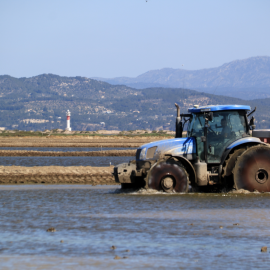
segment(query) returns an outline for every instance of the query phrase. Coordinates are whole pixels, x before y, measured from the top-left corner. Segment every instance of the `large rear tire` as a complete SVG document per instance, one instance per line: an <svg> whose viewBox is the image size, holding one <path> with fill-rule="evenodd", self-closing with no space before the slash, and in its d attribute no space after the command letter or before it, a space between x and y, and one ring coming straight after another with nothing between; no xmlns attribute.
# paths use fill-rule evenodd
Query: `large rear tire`
<svg viewBox="0 0 270 270"><path fill-rule="evenodd" d="M233 170L234 177L234 181L236 189L243 189L248 190L252 192L255 190L262 192L270 192L270 147L263 145L258 145L250 148L243 152L241 156L237 158L235 166Z"/></svg>
<svg viewBox="0 0 270 270"><path fill-rule="evenodd" d="M224 163L223 168L222 177L223 181L222 186L228 190L230 190L232 189L234 185L234 181L233 170L235 166L237 159L246 149L245 148L241 148L236 150L235 150L230 154L229 155Z"/></svg>
<svg viewBox="0 0 270 270"><path fill-rule="evenodd" d="M157 162L154 166L150 171L148 177L148 187L152 189L158 190L162 190L166 192L171 192L174 190L175 192L184 193L188 191L189 183L188 175L185 169L182 164L178 162L173 159L167 159L169 160Z"/></svg>

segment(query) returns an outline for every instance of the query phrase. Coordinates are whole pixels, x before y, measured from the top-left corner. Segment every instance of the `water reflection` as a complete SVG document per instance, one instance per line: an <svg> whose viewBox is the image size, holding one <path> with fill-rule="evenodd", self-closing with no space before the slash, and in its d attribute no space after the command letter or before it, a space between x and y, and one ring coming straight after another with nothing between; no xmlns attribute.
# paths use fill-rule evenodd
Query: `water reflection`
<svg viewBox="0 0 270 270"><path fill-rule="evenodd" d="M1 157L0 155L0 166L23 166L27 167L40 166L88 166L101 167L106 166L115 165L135 159L135 157L119 156L73 156L69 157L69 156L56 157L52 156L46 157L35 157L37 156L29 157L5 157L7 156Z"/></svg>
<svg viewBox="0 0 270 270"><path fill-rule="evenodd" d="M110 267L120 269L149 268L159 267L164 269L171 268L223 269L234 268L248 269L255 268L268 268L269 262L269 253L261 253L260 248L269 243L270 237L269 225L270 219L269 212L270 198L269 194L206 194L166 195L161 194L147 195L114 192L115 187L65 186L1 186L0 191L0 204L1 208L0 223L0 258L2 267L26 269L30 266L37 268L74 269L93 267L102 269ZM56 232L52 233L45 232L50 227L56 228ZM123 259L113 260L116 255ZM114 250L109 247L116 246Z"/></svg>

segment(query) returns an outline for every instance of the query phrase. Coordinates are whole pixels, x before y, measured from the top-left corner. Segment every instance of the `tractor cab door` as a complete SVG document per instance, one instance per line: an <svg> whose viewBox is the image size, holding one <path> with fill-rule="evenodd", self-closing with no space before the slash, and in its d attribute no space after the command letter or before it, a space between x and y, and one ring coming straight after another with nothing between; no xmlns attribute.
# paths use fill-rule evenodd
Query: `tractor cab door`
<svg viewBox="0 0 270 270"><path fill-rule="evenodd" d="M188 130L189 136L196 137L197 147L197 155L201 161L205 161L205 150L207 151L207 163L215 163L219 164L221 162L221 158L224 152L228 145L246 135L248 131L246 122L245 111L214 111L212 120L208 122L207 131L207 149L205 149L205 145L202 140L202 136L204 136L205 118L205 113L194 114Z"/></svg>
<svg viewBox="0 0 270 270"><path fill-rule="evenodd" d="M190 137L194 137L196 141L197 156L198 156L201 161L203 161L205 160L204 149L204 144L201 139L202 136L204 136L204 131L205 117L203 113L199 113L201 114L192 114L192 116L190 120L187 132L187 136Z"/></svg>

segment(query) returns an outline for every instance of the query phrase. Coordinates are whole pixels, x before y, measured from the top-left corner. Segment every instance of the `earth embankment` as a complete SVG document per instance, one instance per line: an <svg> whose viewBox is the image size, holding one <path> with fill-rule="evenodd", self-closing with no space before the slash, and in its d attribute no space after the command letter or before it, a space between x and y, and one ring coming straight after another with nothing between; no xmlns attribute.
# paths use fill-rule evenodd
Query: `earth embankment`
<svg viewBox="0 0 270 270"><path fill-rule="evenodd" d="M145 138L146 137L139 138L113 137L90 137L82 139L83 138L75 138L55 137L51 137L47 138L47 137L42 138L30 137L19 137L5 138L1 137L0 140L0 147L52 147L56 148L57 147L105 147L103 148L110 147L133 148L137 148L143 144L163 139L162 137L157 137Z"/></svg>
<svg viewBox="0 0 270 270"><path fill-rule="evenodd" d="M113 166L107 167L95 167L85 166L69 167L55 166L33 167L11 166L0 166L0 184L5 184L9 185L14 184L79 184L102 185L116 185L114 178L112 174L113 170Z"/></svg>
<svg viewBox="0 0 270 270"><path fill-rule="evenodd" d="M107 147L128 148L136 148L146 143L164 139L169 137L135 137L135 138L123 136L112 137L112 136L101 137L97 136L81 137L71 137L55 136L45 137L0 137L0 147L52 147L56 148L65 147L103 147L101 151L81 151L67 152L45 151L10 150L0 150L0 156L75 156L135 156L136 150L109 150L103 149ZM68 167L60 166L39 166L33 167L11 166L0 166L0 184L79 184L102 185L111 185L116 184L112 174L113 170L113 166L107 167L73 166Z"/></svg>

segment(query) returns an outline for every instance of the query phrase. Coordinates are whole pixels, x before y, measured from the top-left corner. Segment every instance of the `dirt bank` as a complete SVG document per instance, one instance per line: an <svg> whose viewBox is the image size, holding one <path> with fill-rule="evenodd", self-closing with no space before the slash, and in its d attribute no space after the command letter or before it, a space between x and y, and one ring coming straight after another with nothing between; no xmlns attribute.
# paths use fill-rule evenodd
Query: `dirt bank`
<svg viewBox="0 0 270 270"><path fill-rule="evenodd" d="M32 138L0 138L0 147L105 147L119 147L132 148L136 148L144 144L157 140L161 140L161 138L149 139L150 138L136 139L128 139L124 137L116 138L96 138L90 137L85 139L77 138L72 139L63 137L49 138Z"/></svg>
<svg viewBox="0 0 270 270"><path fill-rule="evenodd" d="M88 166L84 167L83 166L73 167L50 166L38 167L32 167L10 166L0 166L0 184L79 184L102 185L116 185L114 178L112 174L113 170L113 166L107 167L92 167Z"/></svg>
<svg viewBox="0 0 270 270"><path fill-rule="evenodd" d="M31 143L25 142L14 142L10 143L0 143L0 147L48 147L52 148L63 147L85 147L89 148L96 147L102 148L101 147L105 148L108 147L127 148L135 148L139 147L145 143L146 142L140 143L117 143L119 142L111 143L44 143L36 142L38 143L29 142Z"/></svg>
<svg viewBox="0 0 270 270"><path fill-rule="evenodd" d="M16 150L0 150L0 156L135 156L136 152L136 150L117 150L97 151L81 151L67 152L47 151L36 151Z"/></svg>
<svg viewBox="0 0 270 270"><path fill-rule="evenodd" d="M133 147L138 147L146 143L150 142L165 139L162 137L150 137L135 138L123 136L124 137L90 137L90 136L82 139L81 137L77 138L55 137L48 137L50 138L42 137L24 137L4 138L0 138L0 147L124 147L128 148Z"/></svg>

